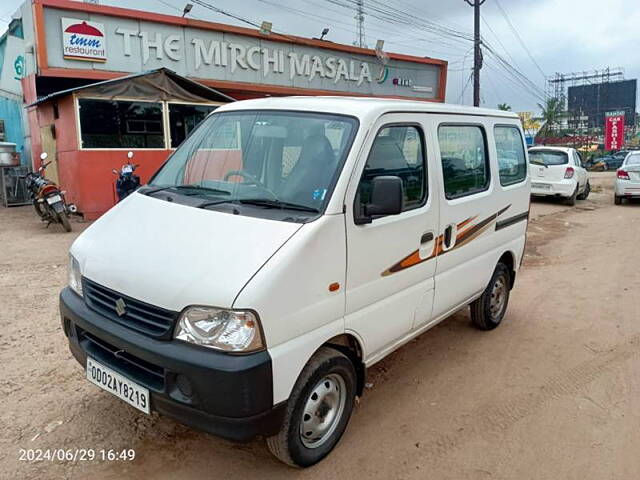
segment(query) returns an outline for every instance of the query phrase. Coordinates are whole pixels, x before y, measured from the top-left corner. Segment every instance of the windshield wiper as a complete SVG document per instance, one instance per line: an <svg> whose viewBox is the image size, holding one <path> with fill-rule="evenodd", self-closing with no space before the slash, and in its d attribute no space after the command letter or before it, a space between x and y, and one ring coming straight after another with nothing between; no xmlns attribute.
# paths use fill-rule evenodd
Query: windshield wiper
<svg viewBox="0 0 640 480"><path fill-rule="evenodd" d="M159 187L143 192L148 195L161 191L172 189L180 191L181 190L196 190L196 193L181 193L184 195L196 195L205 192L207 192L225 195L229 195L232 193L230 191L209 187L201 186L199 185L190 184L186 185L176 185Z"/></svg>
<svg viewBox="0 0 640 480"><path fill-rule="evenodd" d="M320 213L319 209L305 205L273 199L268 199L261 198L257 199L238 199L237 202L253 205L259 206L263 206L269 208L275 208L288 209L309 212L316 213Z"/></svg>
<svg viewBox="0 0 640 480"><path fill-rule="evenodd" d="M207 208L205 207L226 203L230 203L233 201L229 199L222 199L224 200L219 200L204 202L196 206L196 208Z"/></svg>
<svg viewBox="0 0 640 480"><path fill-rule="evenodd" d="M545 168L549 168L549 167L546 163L542 162L534 161L535 160L530 160L530 163L537 165L544 166Z"/></svg>

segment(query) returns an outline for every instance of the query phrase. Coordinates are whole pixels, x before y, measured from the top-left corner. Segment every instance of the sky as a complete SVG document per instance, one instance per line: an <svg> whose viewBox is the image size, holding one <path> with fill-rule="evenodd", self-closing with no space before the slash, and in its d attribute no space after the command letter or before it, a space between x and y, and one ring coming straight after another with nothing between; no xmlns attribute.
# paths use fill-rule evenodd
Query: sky
<svg viewBox="0 0 640 480"><path fill-rule="evenodd" d="M579 72L610 67L623 67L626 79L637 78L640 73L640 57L637 53L640 25L640 0L486 0L481 9L481 34L486 45L483 68L481 72L481 105L494 109L500 103L507 103L516 111L538 111L546 87L545 76L551 76L556 72ZM472 84L470 77L473 64L473 43L468 39L473 33L473 8L463 0L363 0L365 15L365 38L369 47L374 47L377 39L384 39L384 51L440 58L449 61L446 102L472 104ZM207 0L226 12L258 24L264 20L273 22L273 31L307 37L319 36L324 26L330 29L327 39L338 43L353 44L356 39L355 0ZM180 15L187 0L98 0L103 4ZM242 21L195 5L189 15L193 18L246 26ZM23 0L3 0L0 6L0 32L4 31L11 16ZM392 18L380 18L379 8L394 10Z"/></svg>

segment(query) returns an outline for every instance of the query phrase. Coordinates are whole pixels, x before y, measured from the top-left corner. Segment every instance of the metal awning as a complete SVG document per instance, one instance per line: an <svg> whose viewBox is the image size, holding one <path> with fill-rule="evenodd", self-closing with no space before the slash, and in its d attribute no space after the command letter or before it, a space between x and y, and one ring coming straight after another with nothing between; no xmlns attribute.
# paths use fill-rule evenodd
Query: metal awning
<svg viewBox="0 0 640 480"><path fill-rule="evenodd" d="M138 98L157 101L170 100L180 100L199 103L216 102L232 102L236 100L223 93L180 75L169 69L163 67L161 68L89 84L60 91L49 94L26 106L26 108L32 107L42 103L72 94L78 94L82 96L103 97L109 99L120 97Z"/></svg>

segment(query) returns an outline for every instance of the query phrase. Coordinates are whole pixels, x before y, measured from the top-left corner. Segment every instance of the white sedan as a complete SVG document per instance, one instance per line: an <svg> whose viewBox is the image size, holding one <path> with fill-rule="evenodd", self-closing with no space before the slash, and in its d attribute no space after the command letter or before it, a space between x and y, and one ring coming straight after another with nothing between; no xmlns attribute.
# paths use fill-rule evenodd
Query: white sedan
<svg viewBox="0 0 640 480"><path fill-rule="evenodd" d="M528 150L531 178L531 194L535 196L551 196L563 198L568 205L574 205L576 199L583 200L587 198L590 192L590 186L588 174L582 163L579 153L574 148L554 147L533 147Z"/></svg>
<svg viewBox="0 0 640 480"><path fill-rule="evenodd" d="M640 151L635 151L629 153L616 173L615 192L614 200L616 205L621 205L623 198L640 198Z"/></svg>

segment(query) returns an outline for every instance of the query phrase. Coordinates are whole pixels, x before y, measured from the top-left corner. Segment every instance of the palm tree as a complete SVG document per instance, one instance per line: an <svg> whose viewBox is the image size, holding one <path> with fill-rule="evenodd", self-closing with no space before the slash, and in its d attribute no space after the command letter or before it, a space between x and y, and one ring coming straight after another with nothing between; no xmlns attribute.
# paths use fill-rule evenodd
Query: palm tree
<svg viewBox="0 0 640 480"><path fill-rule="evenodd" d="M512 109L512 108L509 104L505 103L499 103L497 106L498 109L504 111L511 111Z"/></svg>
<svg viewBox="0 0 640 480"><path fill-rule="evenodd" d="M538 119L544 122L539 132L539 136L545 137L550 136L554 129L560 122L561 119L565 116L565 112L563 110L563 102L558 98L553 97L547 99L544 105L539 103L538 106L542 111L541 117Z"/></svg>

